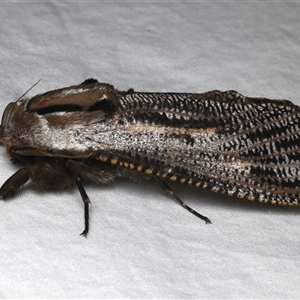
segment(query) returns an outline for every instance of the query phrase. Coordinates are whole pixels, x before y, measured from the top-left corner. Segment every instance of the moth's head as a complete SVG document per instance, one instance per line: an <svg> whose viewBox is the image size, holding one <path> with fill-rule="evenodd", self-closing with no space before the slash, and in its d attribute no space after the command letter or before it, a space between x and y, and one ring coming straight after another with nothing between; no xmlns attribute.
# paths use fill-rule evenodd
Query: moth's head
<svg viewBox="0 0 300 300"><path fill-rule="evenodd" d="M0 143L4 144L6 148L7 152L13 160L14 156L12 149L12 143L11 141L10 134L7 134L7 131L9 131L9 128L15 115L19 109L19 102L12 102L7 105L2 116L0 130Z"/></svg>
<svg viewBox="0 0 300 300"><path fill-rule="evenodd" d="M4 136L5 130L8 126L10 124L11 120L15 113L18 109L18 105L17 102L11 102L13 103L9 103L5 109L3 114L2 116L0 130L0 142L3 143L5 142L3 140Z"/></svg>

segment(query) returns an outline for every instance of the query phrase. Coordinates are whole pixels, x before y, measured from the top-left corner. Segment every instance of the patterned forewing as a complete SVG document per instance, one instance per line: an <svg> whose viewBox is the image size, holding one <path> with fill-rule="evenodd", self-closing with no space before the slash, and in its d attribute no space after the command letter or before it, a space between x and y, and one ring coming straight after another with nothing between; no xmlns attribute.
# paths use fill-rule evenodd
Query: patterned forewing
<svg viewBox="0 0 300 300"><path fill-rule="evenodd" d="M214 191L258 201L282 204L298 204L300 189L300 177L299 148L300 144L299 125L299 108L288 101L284 100L277 101L261 98L248 98L234 91L221 92L217 90L203 94L136 94L127 96L124 102L130 114L126 116L135 124L139 124L139 133L141 142L147 136L153 139L152 143L156 145L156 151L148 151L141 147L144 151L133 162L144 161L139 171L147 171L151 174L199 187L208 188Z"/></svg>

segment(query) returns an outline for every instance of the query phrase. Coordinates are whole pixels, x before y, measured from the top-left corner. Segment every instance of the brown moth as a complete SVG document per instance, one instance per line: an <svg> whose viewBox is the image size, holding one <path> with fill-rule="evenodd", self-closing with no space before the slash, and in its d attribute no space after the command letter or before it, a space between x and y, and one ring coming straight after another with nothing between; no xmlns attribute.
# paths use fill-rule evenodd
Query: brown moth
<svg viewBox="0 0 300 300"><path fill-rule="evenodd" d="M30 179L36 190L63 189L77 185L84 203L85 228L82 234L87 235L89 228L89 199L83 186L83 182L108 183L121 176L137 179L142 171L145 178L152 177L157 179L163 188L192 213L209 223L209 219L190 208L174 193L165 180L175 181L225 194L260 202L285 205L299 205L300 183L300 108L286 100L272 100L264 98L248 98L234 91L223 92L216 90L200 94L186 93L148 93L136 92L131 89L126 92L118 91L111 84L101 83L94 79L88 79L81 84L47 92L29 99L21 99L9 104L3 114L0 132L0 141L4 144L11 159L24 162L25 166L9 178L0 189L0 196L4 199L11 195Z"/></svg>

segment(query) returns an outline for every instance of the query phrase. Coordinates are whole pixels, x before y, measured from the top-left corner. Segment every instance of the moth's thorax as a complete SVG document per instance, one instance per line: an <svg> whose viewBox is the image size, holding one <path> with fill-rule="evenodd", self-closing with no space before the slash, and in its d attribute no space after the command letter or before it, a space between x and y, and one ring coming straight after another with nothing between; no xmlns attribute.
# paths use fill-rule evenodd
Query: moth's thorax
<svg viewBox="0 0 300 300"><path fill-rule="evenodd" d="M89 150L87 145L78 144L74 137L82 132L84 128L95 123L105 123L106 120L111 120L110 115L114 113L118 108L119 104L119 99L112 85L97 82L96 80L90 79L79 85L53 91L38 95L30 99L22 99L8 105L3 115L1 128L1 141L5 145L10 156L14 158L14 149L30 147L52 153L63 151L77 152Z"/></svg>

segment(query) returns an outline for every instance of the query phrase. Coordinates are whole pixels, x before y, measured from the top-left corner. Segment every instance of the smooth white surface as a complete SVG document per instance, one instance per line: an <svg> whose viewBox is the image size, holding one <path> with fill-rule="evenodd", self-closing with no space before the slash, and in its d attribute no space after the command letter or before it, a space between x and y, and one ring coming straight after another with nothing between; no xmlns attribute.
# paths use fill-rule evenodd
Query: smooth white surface
<svg viewBox="0 0 300 300"><path fill-rule="evenodd" d="M300 273L299 209L278 207L249 202L175 184L173 187L181 198L194 208L209 217L213 223L206 225L181 207L161 191L156 182L148 182L143 185L122 180L106 186L87 185L86 189L91 200L91 229L87 240L79 236L83 228L83 207L78 191L37 194L28 185L18 192L14 199L0 203L1 218L0 225L0 298L35 298L75 298L253 298L278 299L300 297L299 277ZM0 18L0 76L1 80L0 99L1 113L9 102L14 101L38 80L43 79L28 96L49 90L79 83L88 78L93 77L125 90L132 87L139 91L205 92L214 89L234 89L245 95L289 99L300 105L300 24L298 3L230 2L178 3L107 3L87 2L81 3L34 2L30 3L1 3ZM0 150L1 167L0 182L4 182L20 166L11 164L2 146Z"/></svg>

